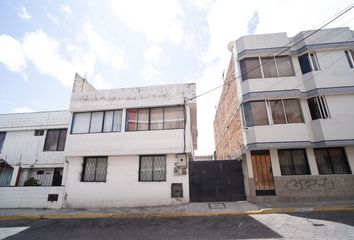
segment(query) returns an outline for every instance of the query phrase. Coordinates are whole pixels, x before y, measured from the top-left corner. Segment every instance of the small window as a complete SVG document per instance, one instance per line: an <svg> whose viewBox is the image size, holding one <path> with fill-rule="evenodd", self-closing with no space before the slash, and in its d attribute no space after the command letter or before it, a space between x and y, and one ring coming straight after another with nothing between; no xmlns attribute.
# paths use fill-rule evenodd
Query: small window
<svg viewBox="0 0 354 240"><path fill-rule="evenodd" d="M43 136L44 134L44 130L42 129L37 129L39 130L35 130L34 135L35 136Z"/></svg>
<svg viewBox="0 0 354 240"><path fill-rule="evenodd" d="M141 156L140 158L139 171L139 181L143 182L146 181L166 181L166 156Z"/></svg>
<svg viewBox="0 0 354 240"><path fill-rule="evenodd" d="M354 68L354 55L352 50L348 50L344 52L346 53L345 54L350 68Z"/></svg>
<svg viewBox="0 0 354 240"><path fill-rule="evenodd" d="M278 150L279 161L282 175L309 175L310 173L308 162L305 149L293 149L289 150Z"/></svg>
<svg viewBox="0 0 354 240"><path fill-rule="evenodd" d="M259 58L258 57L256 58L250 58L244 59L240 61L240 64L242 79L243 80L258 78L262 78L262 73L261 71Z"/></svg>
<svg viewBox="0 0 354 240"><path fill-rule="evenodd" d="M44 149L43 151L64 151L66 138L67 130L68 129L52 129L47 131L45 142Z"/></svg>
<svg viewBox="0 0 354 240"><path fill-rule="evenodd" d="M351 173L345 152L344 148L317 148L319 149L314 149L315 157L317 163L318 169L320 174L349 174Z"/></svg>
<svg viewBox="0 0 354 240"><path fill-rule="evenodd" d="M244 104L244 113L247 127L262 125L269 125L268 117L267 113L266 102L264 101L251 101L253 102L248 102Z"/></svg>
<svg viewBox="0 0 354 240"><path fill-rule="evenodd" d="M184 111L182 106L178 106L174 107L166 107L164 110L164 129L183 129L184 127Z"/></svg>
<svg viewBox="0 0 354 240"><path fill-rule="evenodd" d="M327 104L325 97L321 96L316 96L318 97L314 97L307 100L308 102L309 109L311 114L312 120L321 119L326 119L330 118L329 112Z"/></svg>
<svg viewBox="0 0 354 240"><path fill-rule="evenodd" d="M1 153L4 142L6 136L6 132L0 132L0 153Z"/></svg>
<svg viewBox="0 0 354 240"><path fill-rule="evenodd" d="M82 175L81 181L84 182L104 182L106 181L107 169L108 162L107 157L86 157L84 158Z"/></svg>
<svg viewBox="0 0 354 240"><path fill-rule="evenodd" d="M298 57L299 62L302 73L303 74L305 74L312 71L319 71L320 69L320 68L316 53L312 52L314 53L307 53Z"/></svg>

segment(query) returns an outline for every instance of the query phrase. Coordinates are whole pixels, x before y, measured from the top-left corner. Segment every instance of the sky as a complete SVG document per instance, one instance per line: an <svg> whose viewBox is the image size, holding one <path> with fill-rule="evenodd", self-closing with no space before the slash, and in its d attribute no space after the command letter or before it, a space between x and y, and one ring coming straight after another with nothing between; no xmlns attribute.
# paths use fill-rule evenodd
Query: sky
<svg viewBox="0 0 354 240"><path fill-rule="evenodd" d="M290 38L301 31L315 29L330 19L340 11L354 3L354 0L250 0L246 1L234 0L113 0L109 1L79 0L74 1L48 0L1 0L0 5L0 113L11 113L68 109L72 85L75 71L84 76L98 89L104 89L168 84L189 83L193 82L197 84L197 95L205 92L223 83L222 74L227 67L231 54L227 49L228 43L244 35L286 32ZM198 117L198 154L212 154L214 150L213 122L221 88L197 99ZM354 9L327 27L349 27L354 31Z"/></svg>

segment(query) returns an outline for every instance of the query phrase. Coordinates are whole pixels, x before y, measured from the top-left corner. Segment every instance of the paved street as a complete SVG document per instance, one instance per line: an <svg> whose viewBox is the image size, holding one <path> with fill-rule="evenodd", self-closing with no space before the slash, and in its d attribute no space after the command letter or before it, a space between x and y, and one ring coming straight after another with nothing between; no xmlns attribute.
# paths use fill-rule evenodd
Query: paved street
<svg viewBox="0 0 354 240"><path fill-rule="evenodd" d="M186 217L164 218L153 217L149 218L127 219L74 219L52 220L47 219L31 221L27 220L5 221L0 221L0 239L49 239L53 240L58 239L277 239L281 238L288 239L354 239L354 212L332 213L312 213L281 214L243 215L208 217Z"/></svg>

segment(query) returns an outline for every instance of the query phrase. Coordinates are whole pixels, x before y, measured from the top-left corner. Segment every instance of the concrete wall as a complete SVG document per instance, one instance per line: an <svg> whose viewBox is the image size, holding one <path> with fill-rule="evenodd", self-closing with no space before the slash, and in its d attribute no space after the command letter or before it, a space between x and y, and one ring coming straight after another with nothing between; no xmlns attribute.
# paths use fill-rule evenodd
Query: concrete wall
<svg viewBox="0 0 354 240"><path fill-rule="evenodd" d="M0 187L0 208L61 208L64 190L64 187ZM58 201L52 202L47 201L48 197L48 194L58 194Z"/></svg>
<svg viewBox="0 0 354 240"><path fill-rule="evenodd" d="M189 202L189 190L188 175L183 175L175 176L173 171L176 159L174 154L166 157L166 182L138 182L139 172L139 156L109 156L108 160L107 175L106 182L81 182L81 177L83 161L82 157L69 157L66 192L66 199L64 206L71 208L84 207L88 208L103 207L125 207L165 205L185 203ZM171 183L183 183L183 198L179 199L171 198Z"/></svg>

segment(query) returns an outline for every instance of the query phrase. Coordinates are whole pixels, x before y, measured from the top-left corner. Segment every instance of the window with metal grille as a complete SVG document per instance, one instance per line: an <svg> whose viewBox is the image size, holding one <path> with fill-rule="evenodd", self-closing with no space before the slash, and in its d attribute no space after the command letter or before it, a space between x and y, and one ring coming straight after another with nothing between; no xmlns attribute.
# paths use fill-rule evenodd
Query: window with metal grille
<svg viewBox="0 0 354 240"><path fill-rule="evenodd" d="M171 107L148 108L134 109L128 109L126 116L126 131L140 131L155 130L178 129L184 129L184 123L185 119L184 114L184 110L183 106L173 106Z"/></svg>
<svg viewBox="0 0 354 240"><path fill-rule="evenodd" d="M83 168L81 180L83 182L106 182L107 169L108 161L107 157L85 157L84 160L83 164Z"/></svg>
<svg viewBox="0 0 354 240"><path fill-rule="evenodd" d="M0 132L0 153L1 153L3 145L5 140L6 134L6 132Z"/></svg>
<svg viewBox="0 0 354 240"><path fill-rule="evenodd" d="M316 96L318 97L314 97L307 100L308 102L309 109L311 114L312 120L321 119L319 118L325 119L330 118L330 116L327 103L325 97L323 96Z"/></svg>
<svg viewBox="0 0 354 240"><path fill-rule="evenodd" d="M303 74L305 74L312 71L319 71L320 69L320 68L316 53L314 52L312 53L307 53L302 55L298 57L299 62L302 73Z"/></svg>
<svg viewBox="0 0 354 240"><path fill-rule="evenodd" d="M318 149L314 149L315 157L317 163L318 169L320 174L350 174L351 172L345 152L345 148L316 148Z"/></svg>
<svg viewBox="0 0 354 240"><path fill-rule="evenodd" d="M354 54L352 50L348 50L344 52L346 53L345 54L350 68L354 68Z"/></svg>
<svg viewBox="0 0 354 240"><path fill-rule="evenodd" d="M307 158L305 149L293 149L289 150L278 150L278 154L281 171L282 176L283 175L307 175L311 174L310 171Z"/></svg>
<svg viewBox="0 0 354 240"><path fill-rule="evenodd" d="M156 155L154 156L140 156L139 171L139 181L166 181L166 156L162 155Z"/></svg>
<svg viewBox="0 0 354 240"><path fill-rule="evenodd" d="M44 134L44 130L42 129L37 129L39 130L35 130L34 135L35 136L43 136Z"/></svg>
<svg viewBox="0 0 354 240"><path fill-rule="evenodd" d="M67 130L68 129L49 129L51 130L47 130L47 132L44 147L43 151L64 151L66 138Z"/></svg>

